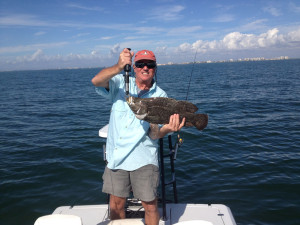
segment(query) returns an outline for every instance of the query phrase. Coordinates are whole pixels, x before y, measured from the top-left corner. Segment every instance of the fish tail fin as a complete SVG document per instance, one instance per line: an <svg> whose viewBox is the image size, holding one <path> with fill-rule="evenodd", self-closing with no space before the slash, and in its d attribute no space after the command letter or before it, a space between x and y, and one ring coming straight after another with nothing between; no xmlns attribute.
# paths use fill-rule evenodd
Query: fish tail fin
<svg viewBox="0 0 300 225"><path fill-rule="evenodd" d="M206 129L206 127L208 123L208 115L206 114L195 114L195 116L194 116L192 124L199 130L203 130L205 127Z"/></svg>

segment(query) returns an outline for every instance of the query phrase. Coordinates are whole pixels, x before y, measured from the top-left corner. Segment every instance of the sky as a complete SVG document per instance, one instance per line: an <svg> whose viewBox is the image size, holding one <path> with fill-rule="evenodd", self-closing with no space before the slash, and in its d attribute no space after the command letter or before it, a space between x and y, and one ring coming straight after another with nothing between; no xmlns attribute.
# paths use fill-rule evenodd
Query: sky
<svg viewBox="0 0 300 225"><path fill-rule="evenodd" d="M106 67L117 63L119 53L125 48L131 48L133 52L144 49L152 50L156 55L158 64L171 63L193 62L196 53L196 61L239 59L257 57L274 58L282 56L287 56L291 58L300 58L300 0L294 0L218 0L155 0L149 1L135 0L11 0L0 0L0 71L13 70L44 69L75 68Z"/></svg>

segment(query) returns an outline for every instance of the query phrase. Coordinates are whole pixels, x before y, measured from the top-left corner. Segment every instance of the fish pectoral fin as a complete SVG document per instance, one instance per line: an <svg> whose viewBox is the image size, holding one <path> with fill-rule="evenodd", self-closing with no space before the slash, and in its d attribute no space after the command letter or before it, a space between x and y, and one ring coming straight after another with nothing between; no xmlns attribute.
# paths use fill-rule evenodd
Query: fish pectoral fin
<svg viewBox="0 0 300 225"><path fill-rule="evenodd" d="M147 113L143 114L137 115L136 116L139 120L143 120L147 115Z"/></svg>

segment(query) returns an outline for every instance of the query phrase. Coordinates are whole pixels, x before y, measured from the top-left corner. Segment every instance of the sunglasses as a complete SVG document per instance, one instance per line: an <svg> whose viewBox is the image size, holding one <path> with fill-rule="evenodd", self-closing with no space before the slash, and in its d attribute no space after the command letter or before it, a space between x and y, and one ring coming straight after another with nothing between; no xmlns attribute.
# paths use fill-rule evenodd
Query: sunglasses
<svg viewBox="0 0 300 225"><path fill-rule="evenodd" d="M156 67L156 62L146 62L148 63L142 62L135 62L135 66L138 68L144 68L144 66L146 66L150 69L152 69Z"/></svg>

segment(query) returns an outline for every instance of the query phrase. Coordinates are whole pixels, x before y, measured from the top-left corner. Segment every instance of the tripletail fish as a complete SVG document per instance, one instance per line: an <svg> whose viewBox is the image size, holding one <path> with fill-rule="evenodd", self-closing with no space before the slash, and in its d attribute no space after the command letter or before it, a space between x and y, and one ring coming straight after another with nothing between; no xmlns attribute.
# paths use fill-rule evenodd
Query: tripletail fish
<svg viewBox="0 0 300 225"><path fill-rule="evenodd" d="M139 98L131 96L125 99L129 106L135 115L138 119L146 121L153 124L168 124L170 116L174 114L179 114L180 120L181 122L184 117L186 120L184 126L190 127L191 126L195 126L199 130L203 130L207 126L208 122L208 114L198 114L194 113L198 110L197 106L187 101L180 101L170 98L163 97L143 98Z"/></svg>

